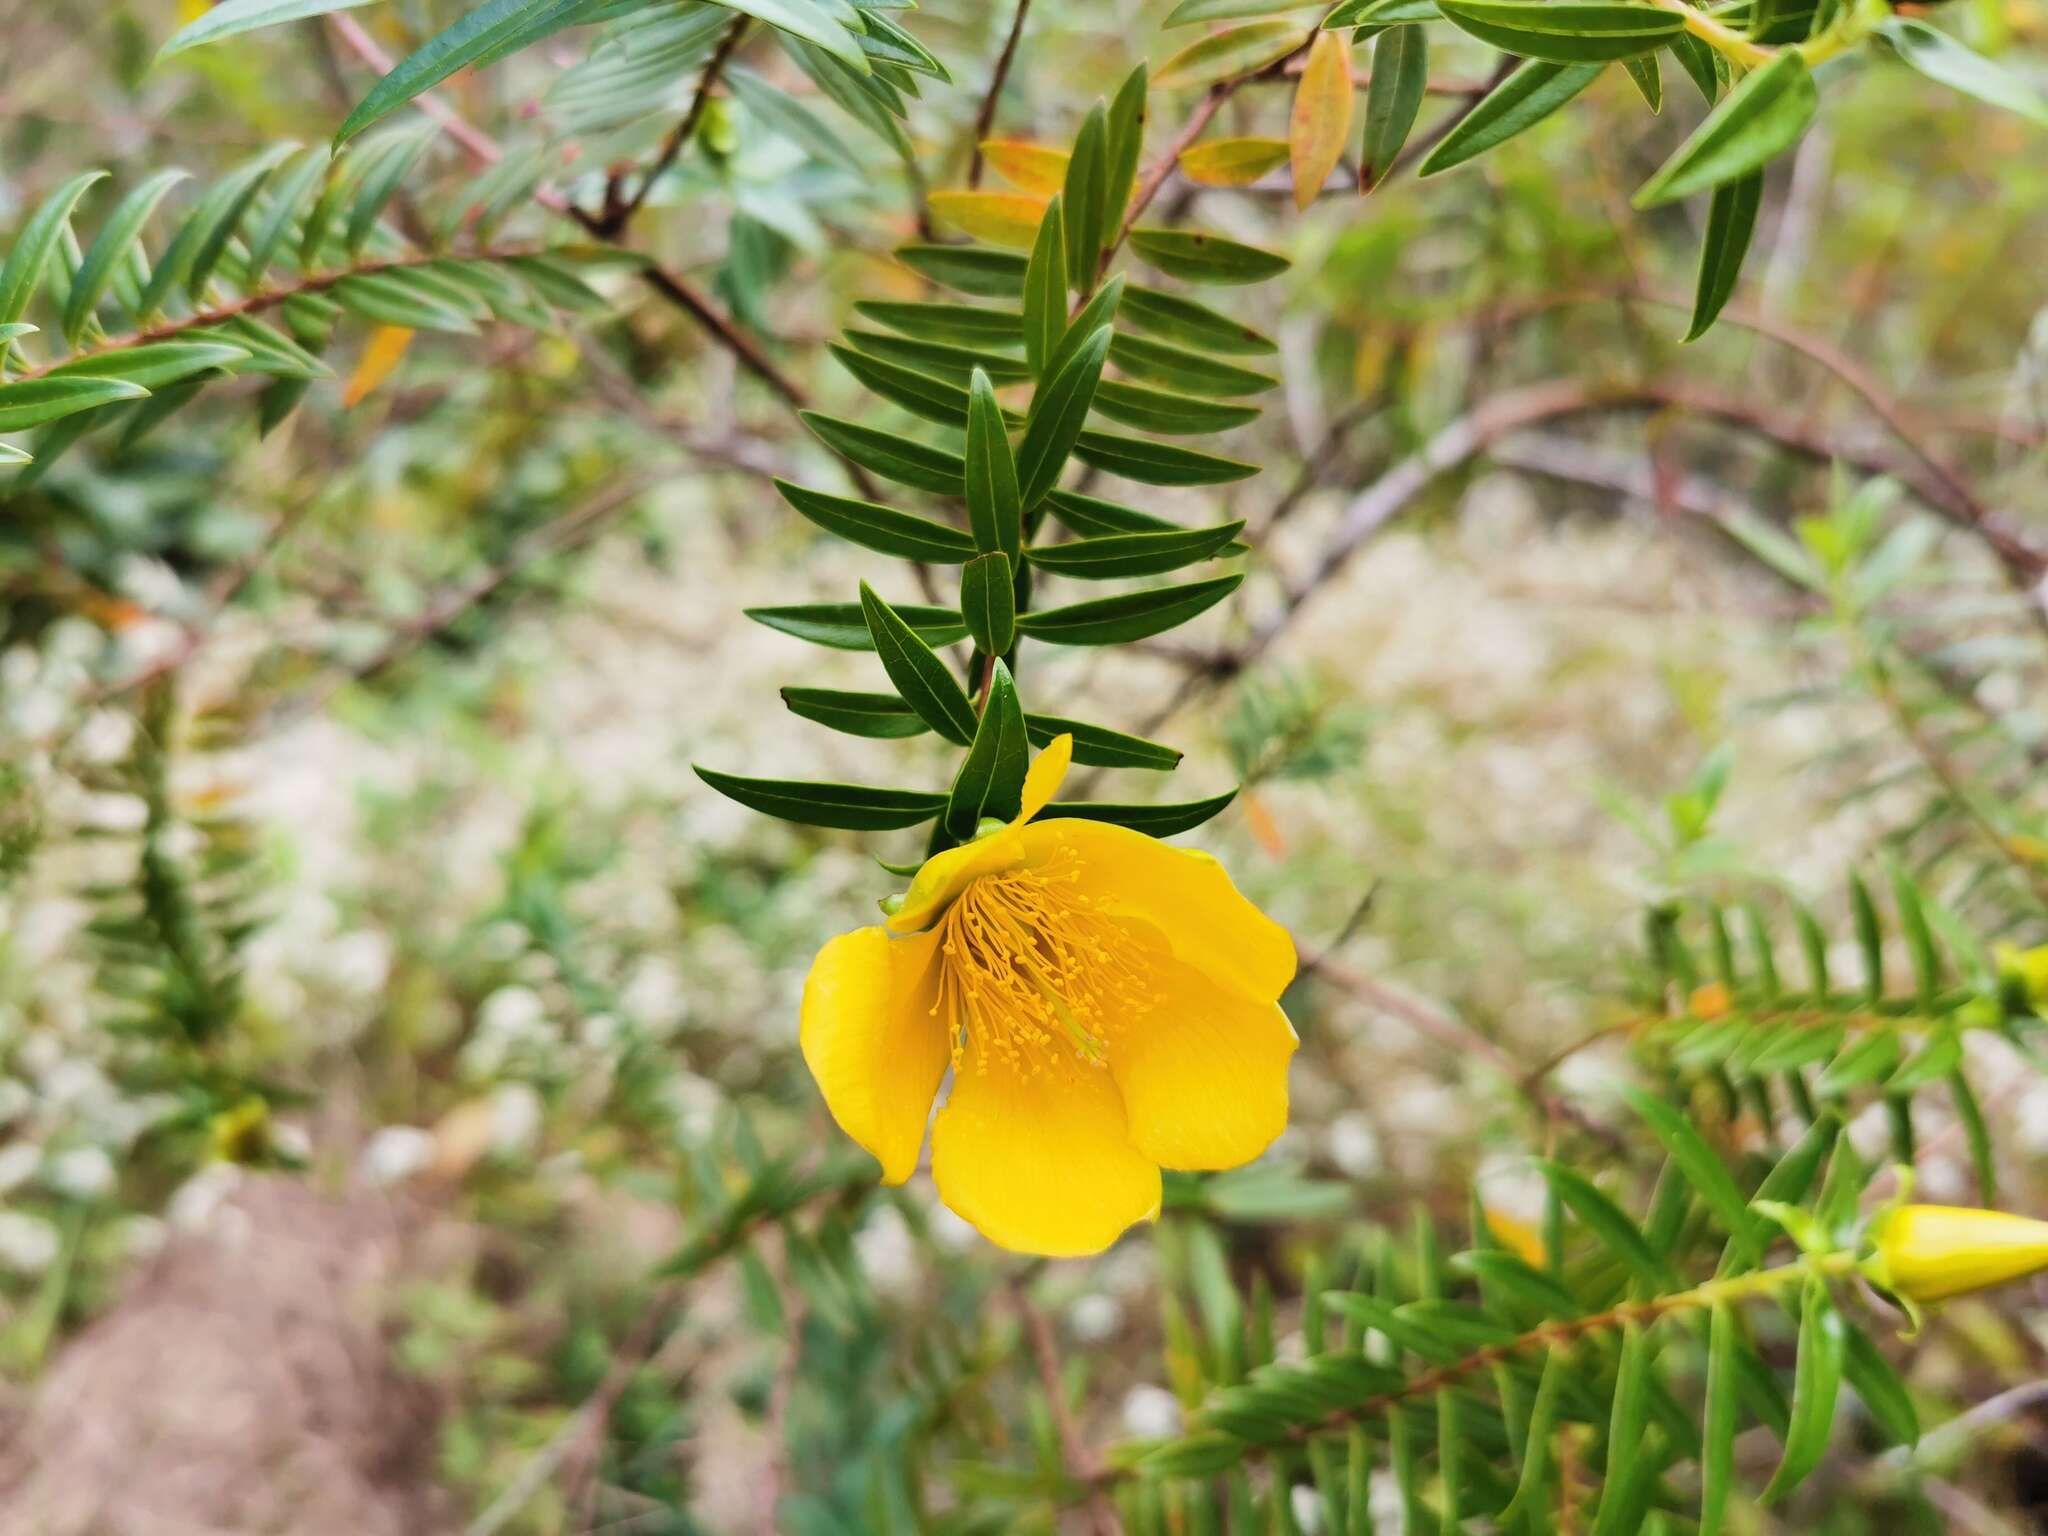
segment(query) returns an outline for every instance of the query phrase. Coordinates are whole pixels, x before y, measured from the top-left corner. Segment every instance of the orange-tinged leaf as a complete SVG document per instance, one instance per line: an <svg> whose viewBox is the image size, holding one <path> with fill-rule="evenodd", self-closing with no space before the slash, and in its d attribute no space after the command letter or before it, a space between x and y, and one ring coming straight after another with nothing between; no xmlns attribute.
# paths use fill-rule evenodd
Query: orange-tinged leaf
<svg viewBox="0 0 2048 1536"><path fill-rule="evenodd" d="M1294 99L1290 121L1289 147L1297 209L1305 209L1316 197L1341 158L1348 137L1353 109L1349 43L1333 31L1319 32L1311 48Z"/></svg>
<svg viewBox="0 0 2048 1536"><path fill-rule="evenodd" d="M1003 180L1024 193L1047 197L1059 193L1065 182L1070 157L1067 151L1025 140L1011 139L984 140L980 146L984 160Z"/></svg>
<svg viewBox="0 0 2048 1536"><path fill-rule="evenodd" d="M354 407L379 387L402 359L415 334L411 328L394 325L378 325L370 334L343 391L344 407Z"/></svg>
<svg viewBox="0 0 2048 1536"><path fill-rule="evenodd" d="M1030 194L954 190L934 193L929 197L931 212L939 219L966 234L989 243L1015 249L1029 250L1034 244L1049 198Z"/></svg>
<svg viewBox="0 0 2048 1536"><path fill-rule="evenodd" d="M1179 156L1178 166L1187 178L1202 185L1217 187L1239 187L1249 185L1287 161L1289 153L1288 141L1266 137L1235 137L1213 140L1191 146Z"/></svg>

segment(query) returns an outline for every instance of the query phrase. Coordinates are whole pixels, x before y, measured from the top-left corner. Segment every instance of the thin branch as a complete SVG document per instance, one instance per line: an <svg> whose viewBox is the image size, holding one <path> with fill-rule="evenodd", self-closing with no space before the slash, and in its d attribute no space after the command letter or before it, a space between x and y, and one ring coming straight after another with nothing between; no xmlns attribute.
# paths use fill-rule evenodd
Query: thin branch
<svg viewBox="0 0 2048 1536"><path fill-rule="evenodd" d="M749 30L751 17L737 13L704 68L688 109L670 132L652 166L644 174L632 197L600 218L600 237L610 240L620 237L644 204L656 182L673 166L707 110L715 86Z"/></svg>
<svg viewBox="0 0 2048 1536"><path fill-rule="evenodd" d="M975 121L972 150L967 179L969 187L979 187L983 175L984 161L981 146L991 132L1000 97L1007 81L1026 26L1031 0L1018 0L1011 28L999 56Z"/></svg>
<svg viewBox="0 0 2048 1536"><path fill-rule="evenodd" d="M1040 1382L1051 1413L1064 1467L1069 1476L1088 1487L1087 1508L1096 1536L1123 1536L1123 1527L1102 1485L1103 1464L1082 1439L1068 1404L1051 1323L1029 1297L1024 1280L1019 1279L1010 1286L1010 1299L1026 1329Z"/></svg>

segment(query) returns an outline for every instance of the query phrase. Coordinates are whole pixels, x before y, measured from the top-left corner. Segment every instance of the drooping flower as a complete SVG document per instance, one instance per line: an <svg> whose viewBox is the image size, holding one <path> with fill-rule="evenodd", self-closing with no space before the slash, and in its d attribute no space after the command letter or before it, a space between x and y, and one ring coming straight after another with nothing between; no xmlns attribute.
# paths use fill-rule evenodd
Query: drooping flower
<svg viewBox="0 0 2048 1536"><path fill-rule="evenodd" d="M1909 1302L1928 1303L1984 1289L2048 1268L2048 1222L1991 1210L1923 1205L1900 1205L1884 1215L1873 1232L1873 1251L1866 1267L1872 1279Z"/></svg>
<svg viewBox="0 0 2048 1536"><path fill-rule="evenodd" d="M1161 1171L1233 1168L1261 1154L1287 1123L1287 1068L1297 1040L1277 1000L1296 970L1290 936L1238 892L1217 860L1112 824L1078 819L1033 820L1055 793L1071 761L1071 738L1059 737L1031 765L1016 821L926 861L888 921L834 938L818 955L805 985L801 1024L802 1052L839 1126L880 1161L886 1182L903 1183L917 1167L931 1106L949 1070L952 1086L932 1125L932 1172L943 1202L994 1242L1012 1250L1055 1256L1094 1254L1161 1207Z"/></svg>

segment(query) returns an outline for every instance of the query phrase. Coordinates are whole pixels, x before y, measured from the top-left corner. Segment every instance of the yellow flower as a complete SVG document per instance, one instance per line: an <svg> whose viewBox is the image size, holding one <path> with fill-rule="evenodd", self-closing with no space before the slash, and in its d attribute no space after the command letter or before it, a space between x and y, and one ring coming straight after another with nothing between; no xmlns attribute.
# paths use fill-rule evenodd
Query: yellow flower
<svg viewBox="0 0 2048 1536"><path fill-rule="evenodd" d="M903 1183L916 1168L932 1103L950 1067L953 1085L932 1126L932 1172L943 1202L1000 1247L1053 1257L1099 1253L1131 1224L1158 1215L1162 1169L1230 1168L1260 1155L1287 1123L1287 1067L1297 1039L1277 1000L1296 970L1292 939L1237 891L1217 861L1108 823L1062 818L1033 823L1066 775L1073 743L1061 736L1032 763L1017 819L991 834L927 860L889 921L835 938L818 955L805 986L801 1022L802 1052L838 1125L879 1160L887 1183Z"/></svg>
<svg viewBox="0 0 2048 1536"><path fill-rule="evenodd" d="M1912 1303L1931 1302L1986 1288L2048 1268L2048 1222L1989 1210L1906 1204L1886 1214L1874 1233L1874 1251L1867 1267L1872 1279Z"/></svg>

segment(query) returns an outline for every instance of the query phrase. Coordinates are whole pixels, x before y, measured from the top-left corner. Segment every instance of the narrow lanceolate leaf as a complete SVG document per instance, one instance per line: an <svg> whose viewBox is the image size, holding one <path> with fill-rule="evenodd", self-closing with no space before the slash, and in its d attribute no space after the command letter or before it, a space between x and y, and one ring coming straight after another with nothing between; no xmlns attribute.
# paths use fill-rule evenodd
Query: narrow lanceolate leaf
<svg viewBox="0 0 2048 1536"><path fill-rule="evenodd" d="M1120 311L1122 317L1137 329L1192 347L1228 355L1268 355L1277 351L1277 344L1252 327L1195 301L1132 283L1126 288Z"/></svg>
<svg viewBox="0 0 2048 1536"><path fill-rule="evenodd" d="M1046 373L1056 376L1093 336L1097 330L1111 325L1115 319L1125 285L1124 275L1117 274L1104 283L1070 320L1048 363Z"/></svg>
<svg viewBox="0 0 2048 1536"><path fill-rule="evenodd" d="M1655 1253L1639 1227L1585 1177L1571 1169L1549 1161L1540 1161L1538 1165L1551 1189L1608 1250L1631 1270L1647 1295L1669 1287L1672 1280L1667 1264Z"/></svg>
<svg viewBox="0 0 2048 1536"><path fill-rule="evenodd" d="M981 141L979 148L987 165L1018 191L1039 196L1058 195L1065 180L1070 156L1065 150L1025 140L995 139Z"/></svg>
<svg viewBox="0 0 2048 1536"><path fill-rule="evenodd" d="M975 540L954 527L883 505L805 488L778 478L772 482L786 501L809 521L857 545L899 558L936 563L960 563L972 558L976 550Z"/></svg>
<svg viewBox="0 0 2048 1536"><path fill-rule="evenodd" d="M1109 361L1128 376L1193 394L1217 398L1248 395L1277 387L1276 377L1226 363L1199 352L1138 336L1119 334L1112 337Z"/></svg>
<svg viewBox="0 0 2048 1536"><path fill-rule="evenodd" d="M963 424L968 414L969 396L966 388L887 360L872 357L835 342L828 347L832 355L869 389L918 416L949 427Z"/></svg>
<svg viewBox="0 0 2048 1536"><path fill-rule="evenodd" d="M1763 191L1763 174L1759 171L1715 187L1710 204L1707 228L1702 250L1691 323L1684 340L1697 340L1710 329L1733 292L1754 231Z"/></svg>
<svg viewBox="0 0 2048 1536"><path fill-rule="evenodd" d="M963 457L898 434L889 433L814 411L803 411L799 418L822 442L847 459L894 482L941 495L957 497L963 495Z"/></svg>
<svg viewBox="0 0 2048 1536"><path fill-rule="evenodd" d="M1183 526L1163 517L1099 498L1075 492L1056 490L1048 497L1048 504L1054 518L1083 539L1115 534L1159 532L1186 532ZM1216 553L1228 557L1249 553L1248 546L1235 542L1224 546Z"/></svg>
<svg viewBox="0 0 2048 1536"><path fill-rule="evenodd" d="M251 357L245 348L220 341L156 342L81 358L52 370L49 378L115 378L152 390L209 370L228 368Z"/></svg>
<svg viewBox="0 0 2048 1536"><path fill-rule="evenodd" d="M1891 1442L1910 1447L1917 1443L1921 1434L1917 1411L1909 1391L1868 1334L1844 1319L1844 1377L1863 1405Z"/></svg>
<svg viewBox="0 0 2048 1536"><path fill-rule="evenodd" d="M1029 251L1044 216L1047 199L1029 194L971 190L952 190L933 193L928 200L932 214L944 223L972 237L1000 247Z"/></svg>
<svg viewBox="0 0 2048 1536"><path fill-rule="evenodd" d="M1055 485L1068 456L1082 432L1106 358L1111 330L1107 325L1099 327L1039 390L1016 458L1022 508L1028 512L1036 506Z"/></svg>
<svg viewBox="0 0 2048 1536"><path fill-rule="evenodd" d="M1356 27L1376 30L1406 24L1418 24L1439 19L1441 15L1435 0L1344 0L1325 18L1324 25L1329 28Z"/></svg>
<svg viewBox="0 0 2048 1536"><path fill-rule="evenodd" d="M1111 103L1107 119L1105 209L1105 232L1113 238L1120 227L1135 186L1147 118L1149 79L1147 66L1141 62L1128 74Z"/></svg>
<svg viewBox="0 0 2048 1536"><path fill-rule="evenodd" d="M968 753L957 774L946 808L946 828L955 838L969 839L984 816L1008 821L1018 815L1029 754L1025 721L1015 686L1006 665L999 659L991 661L992 673L987 700Z"/></svg>
<svg viewBox="0 0 2048 1536"><path fill-rule="evenodd" d="M1292 262L1279 254L1209 233L1143 226L1132 231L1129 242L1135 254L1159 270L1187 282L1217 284L1246 284L1264 281L1287 270Z"/></svg>
<svg viewBox="0 0 2048 1536"><path fill-rule="evenodd" d="M1082 579L1113 579L1158 574L1184 567L1214 556L1231 544L1246 525L1238 521L1203 529L1122 533L1033 548L1025 552L1032 564L1051 573Z"/></svg>
<svg viewBox="0 0 2048 1536"><path fill-rule="evenodd" d="M1846 1344L1845 1324L1831 1297L1826 1281L1818 1275L1809 1275L1803 1288L1790 1424L1780 1464L1761 1497L1764 1503L1774 1503L1790 1495L1821 1461L1830 1439Z"/></svg>
<svg viewBox="0 0 2048 1536"><path fill-rule="evenodd" d="M1729 1234L1731 1249L1750 1259L1762 1251L1763 1243L1756 1219L1748 1209L1748 1203L1724 1162L1688 1119L1663 1098L1633 1089L1625 1091L1626 1100L1667 1150L1687 1182Z"/></svg>
<svg viewBox="0 0 2048 1536"><path fill-rule="evenodd" d="M1701 1498L1698 1536L1721 1536L1734 1474L1734 1442L1738 1425L1739 1368L1740 1324L1732 1302L1718 1301L1711 1308L1706 1386L1701 1437Z"/></svg>
<svg viewBox="0 0 2048 1536"><path fill-rule="evenodd" d="M1747 75L1638 192L1633 201L1638 208L1661 205L1751 174L1796 143L1818 108L1818 92L1802 56L1787 48Z"/></svg>
<svg viewBox="0 0 2048 1536"><path fill-rule="evenodd" d="M1537 124L1591 85L1602 67L1596 64L1568 64L1531 60L1521 65L1458 122L1421 163L1417 174L1424 177L1440 173L1471 160Z"/></svg>
<svg viewBox="0 0 2048 1536"><path fill-rule="evenodd" d="M910 244L896 248L895 258L932 282L978 297L1015 298L1022 292L1027 260L1014 252L956 245Z"/></svg>
<svg viewBox="0 0 2048 1536"><path fill-rule="evenodd" d="M1017 466L1001 410L988 376L978 369L972 377L967 427L965 463L965 490L974 550L984 554L999 550L1014 562L1022 555L1022 507Z"/></svg>
<svg viewBox="0 0 2048 1536"><path fill-rule="evenodd" d="M580 0L487 0L400 61L363 99L338 128L334 141L338 147L462 68L493 54L508 41L530 31L538 18L553 14L570 15L580 8Z"/></svg>
<svg viewBox="0 0 2048 1536"><path fill-rule="evenodd" d="M129 261L148 219L171 188L188 177L190 173L174 168L156 173L131 190L107 217L72 278L70 293L62 318L62 332L67 342L75 345L117 271Z"/></svg>
<svg viewBox="0 0 2048 1536"><path fill-rule="evenodd" d="M1115 381L1102 381L1095 392L1094 409L1102 415L1121 424L1164 435L1209 435L1247 424L1261 415L1260 407L1214 400Z"/></svg>
<svg viewBox="0 0 2048 1536"><path fill-rule="evenodd" d="M416 273L393 271L359 274L343 279L328 290L331 297L346 310L382 324L466 334L475 332L476 324L468 313L447 303L443 294L420 285Z"/></svg>
<svg viewBox="0 0 2048 1536"><path fill-rule="evenodd" d="M1360 191L1372 191L1393 169L1414 125L1427 87L1428 53L1426 29L1418 25L1391 27L1374 42L1373 65L1367 95L1364 139L1360 159Z"/></svg>
<svg viewBox="0 0 2048 1536"><path fill-rule="evenodd" d="M1176 446L1101 432L1083 431L1075 441L1073 455L1092 467L1144 484L1171 486L1223 484L1258 474L1259 466Z"/></svg>
<svg viewBox="0 0 2048 1536"><path fill-rule="evenodd" d="M1013 570L1009 556L998 550L965 562L961 575L961 613L976 647L986 656L997 657L1009 652L1016 638L1016 614Z"/></svg>
<svg viewBox="0 0 2048 1536"><path fill-rule="evenodd" d="M780 689L785 705L797 715L849 735L885 739L904 738L924 734L929 728L901 698L894 694L793 687Z"/></svg>
<svg viewBox="0 0 2048 1536"><path fill-rule="evenodd" d="M972 741L978 721L972 704L946 664L918 634L914 627L862 582L859 600L874 648L898 693L929 726L941 735L963 746Z"/></svg>
<svg viewBox="0 0 2048 1536"><path fill-rule="evenodd" d="M1443 15L1462 30L1511 54L1559 63L1595 63L1630 57L1652 50L1683 29L1683 18L1674 12L1617 0L1438 0Z"/></svg>
<svg viewBox="0 0 2048 1536"><path fill-rule="evenodd" d="M1093 288L1105 236L1107 183L1106 110L1099 104L1088 113L1075 144L1062 191L1067 274L1070 286L1083 295Z"/></svg>
<svg viewBox="0 0 2048 1536"><path fill-rule="evenodd" d="M1031 375L1021 359L1004 356L998 349L958 345L849 327L843 334L847 343L870 356L894 362L931 376L966 385L976 369L984 370L994 382L1004 384L1020 382Z"/></svg>
<svg viewBox="0 0 2048 1536"><path fill-rule="evenodd" d="M1033 375L1042 378L1066 331L1068 311L1068 295L1065 224L1062 199L1056 196L1048 204L1025 272L1022 323L1027 363Z"/></svg>
<svg viewBox="0 0 2048 1536"><path fill-rule="evenodd" d="M1073 737L1073 761L1080 765L1170 771L1179 765L1184 753L1169 746L1070 718L1029 714L1026 718L1027 730L1033 744L1043 747L1062 734Z"/></svg>
<svg viewBox="0 0 2048 1536"><path fill-rule="evenodd" d="M0 432L18 431L108 404L147 397L148 389L122 379L50 376L36 379L0 384Z"/></svg>
<svg viewBox="0 0 2048 1536"><path fill-rule="evenodd" d="M1220 813L1235 799L1237 791L1233 790L1204 800L1171 804L1145 805L1055 801L1040 812L1040 821L1067 818L1100 821L1122 826L1159 838L1169 837L1201 825Z"/></svg>
<svg viewBox="0 0 2048 1536"><path fill-rule="evenodd" d="M63 237L70 215L85 192L108 173L96 170L79 173L44 200L21 228L0 272L0 325L17 323L42 282L50 258ZM0 362L5 360L6 346L0 343Z"/></svg>
<svg viewBox="0 0 2048 1536"><path fill-rule="evenodd" d="M1320 31L1312 44L1291 107L1288 139L1294 198L1298 209L1305 209L1319 193L1342 156L1348 139L1353 109L1349 40L1332 31Z"/></svg>
<svg viewBox="0 0 2048 1536"><path fill-rule="evenodd" d="M1263 68L1291 54L1307 40L1310 28L1296 21L1276 19L1252 22L1203 36L1169 57L1152 77L1152 84L1164 90L1208 85Z"/></svg>
<svg viewBox="0 0 2048 1536"><path fill-rule="evenodd" d="M2048 127L2048 98L2026 81L1922 20L1893 15L1879 24L1877 30L1905 63L1932 80L1988 103L2017 113L2035 123Z"/></svg>
<svg viewBox="0 0 2048 1536"><path fill-rule="evenodd" d="M1096 599L1065 607L1020 614L1017 621L1020 632L1034 639L1064 645L1103 645L1125 643L1164 632L1190 620L1222 600L1243 581L1241 574L1211 580Z"/></svg>
<svg viewBox="0 0 2048 1536"><path fill-rule="evenodd" d="M1611 1406L1607 1446L1607 1460L1600 1505L1592 1528L1598 1536L1618 1536L1621 1531L1633 1532L1640 1528L1624 1523L1618 1512L1618 1503L1625 1498L1632 1480L1630 1467L1642 1455L1642 1441L1650 1418L1651 1343L1643 1325L1631 1319L1624 1325L1614 1398Z"/></svg>
<svg viewBox="0 0 2048 1536"><path fill-rule="evenodd" d="M1307 9L1299 0L1182 0L1161 24L1168 27L1269 15Z"/></svg>
<svg viewBox="0 0 2048 1536"><path fill-rule="evenodd" d="M751 809L792 822L848 830L889 830L917 825L934 819L947 805L946 795L862 785L742 777L692 765L696 773L709 787Z"/></svg>
<svg viewBox="0 0 2048 1536"><path fill-rule="evenodd" d="M1177 163L1183 175L1199 185L1218 187L1247 187L1289 160L1290 146L1287 140L1267 137L1247 136L1214 139L1193 145L1179 155Z"/></svg>
<svg viewBox="0 0 2048 1536"><path fill-rule="evenodd" d="M795 605L744 609L747 618L794 637L834 649L861 651L874 649L863 608L859 603ZM893 612L929 647L949 645L965 637L967 631L961 615L954 610L922 605L894 605Z"/></svg>
<svg viewBox="0 0 2048 1536"><path fill-rule="evenodd" d="M1624 60L1624 68L1652 113L1660 115L1663 102L1662 72L1658 53L1649 53Z"/></svg>
<svg viewBox="0 0 2048 1536"><path fill-rule="evenodd" d="M972 348L1016 348L1024 343L1024 318L1015 310L942 303L859 301L852 307L863 317L913 338Z"/></svg>
<svg viewBox="0 0 2048 1536"><path fill-rule="evenodd" d="M314 17L369 4L372 0L222 0L174 33L157 54L158 62L182 51L226 37L303 18Z"/></svg>

